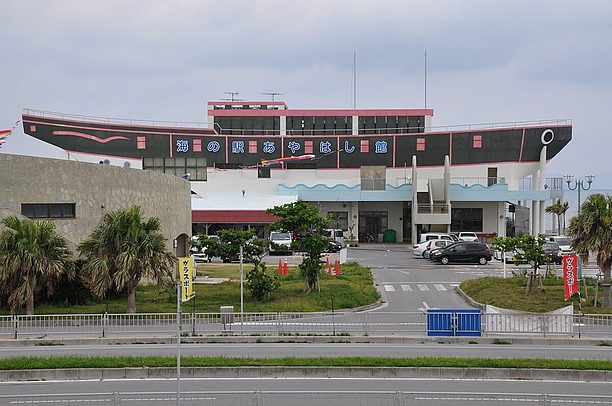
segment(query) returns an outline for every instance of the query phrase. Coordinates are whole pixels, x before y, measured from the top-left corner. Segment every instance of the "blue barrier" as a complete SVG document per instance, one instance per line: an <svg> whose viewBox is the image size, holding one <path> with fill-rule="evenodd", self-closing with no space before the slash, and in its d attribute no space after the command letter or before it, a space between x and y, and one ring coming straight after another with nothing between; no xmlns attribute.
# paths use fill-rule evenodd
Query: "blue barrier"
<svg viewBox="0 0 612 406"><path fill-rule="evenodd" d="M436 309L427 309L427 336L481 336L481 311L469 309L446 310Z"/></svg>

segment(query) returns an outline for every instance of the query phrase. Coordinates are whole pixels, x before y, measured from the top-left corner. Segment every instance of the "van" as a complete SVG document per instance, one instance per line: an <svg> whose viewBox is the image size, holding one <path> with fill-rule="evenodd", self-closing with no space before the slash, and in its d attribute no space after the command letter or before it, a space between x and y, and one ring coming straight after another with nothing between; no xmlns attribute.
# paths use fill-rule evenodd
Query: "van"
<svg viewBox="0 0 612 406"><path fill-rule="evenodd" d="M423 243L427 241L437 239L441 239L453 241L458 241L457 237L444 233L425 233L420 235L419 244Z"/></svg>
<svg viewBox="0 0 612 406"><path fill-rule="evenodd" d="M545 240L549 242L554 242L558 244L559 244L561 250L563 255L565 255L573 253L573 251L571 248L571 242L568 236L547 236L546 235Z"/></svg>
<svg viewBox="0 0 612 406"><path fill-rule="evenodd" d="M340 243L341 247L344 248L346 247L346 243L344 237L344 232L340 229L326 229L324 235L329 238L333 241Z"/></svg>

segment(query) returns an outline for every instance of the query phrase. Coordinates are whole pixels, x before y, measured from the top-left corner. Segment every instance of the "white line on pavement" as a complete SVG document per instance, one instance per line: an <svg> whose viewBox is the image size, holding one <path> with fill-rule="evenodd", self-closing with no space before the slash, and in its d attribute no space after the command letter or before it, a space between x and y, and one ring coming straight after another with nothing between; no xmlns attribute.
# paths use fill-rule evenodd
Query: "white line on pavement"
<svg viewBox="0 0 612 406"><path fill-rule="evenodd" d="M393 285L384 285L384 287L385 291L390 292L396 291L395 290L395 289Z"/></svg>

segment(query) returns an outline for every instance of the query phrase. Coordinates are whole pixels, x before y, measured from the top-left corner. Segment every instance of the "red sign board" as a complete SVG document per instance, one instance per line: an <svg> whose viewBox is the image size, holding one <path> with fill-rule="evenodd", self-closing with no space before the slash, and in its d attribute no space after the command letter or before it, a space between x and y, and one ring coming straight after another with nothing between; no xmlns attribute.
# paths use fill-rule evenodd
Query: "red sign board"
<svg viewBox="0 0 612 406"><path fill-rule="evenodd" d="M565 292L565 299L569 299L573 295L577 293L579 288L578 277L578 259L577 255L564 255L563 258L563 273Z"/></svg>

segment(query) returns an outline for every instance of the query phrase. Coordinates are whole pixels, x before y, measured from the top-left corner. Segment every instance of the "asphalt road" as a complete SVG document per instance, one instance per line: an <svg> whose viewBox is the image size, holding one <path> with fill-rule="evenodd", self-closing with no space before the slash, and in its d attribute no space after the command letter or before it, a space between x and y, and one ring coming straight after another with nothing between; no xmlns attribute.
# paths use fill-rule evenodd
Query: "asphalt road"
<svg viewBox="0 0 612 406"><path fill-rule="evenodd" d="M375 378L259 378L255 379L245 378L221 378L217 379L181 378L181 390L185 392L194 391L303 391L313 393L347 391L403 391L426 392L461 392L559 394L582 395L599 395L610 396L610 383L600 382L529 381L503 380L452 380L421 378L398 379L394 378L379 379ZM127 392L175 392L177 384L175 379L157 379L141 380L62 381L16 382L0 383L0 391L3 395L22 394Z"/></svg>
<svg viewBox="0 0 612 406"><path fill-rule="evenodd" d="M394 358L407 357L428 357L432 356L459 357L512 358L587 359L612 360L612 351L607 346L551 345L522 345L476 344L392 344L366 343L269 343L247 344L181 344L181 356L197 356L254 357L259 358L282 357L356 357L365 356ZM21 347L0 347L0 358L6 358L26 355L39 357L48 356L76 355L87 356L176 356L176 344L136 344L132 345L110 345L52 346L30 347L25 350Z"/></svg>

